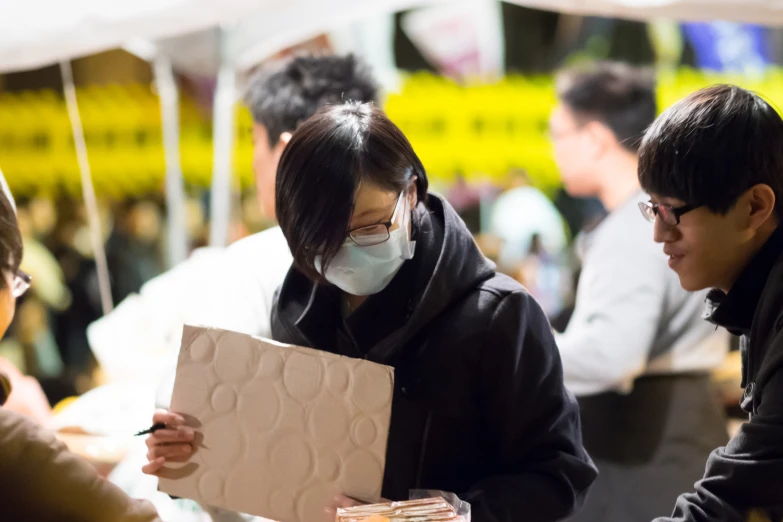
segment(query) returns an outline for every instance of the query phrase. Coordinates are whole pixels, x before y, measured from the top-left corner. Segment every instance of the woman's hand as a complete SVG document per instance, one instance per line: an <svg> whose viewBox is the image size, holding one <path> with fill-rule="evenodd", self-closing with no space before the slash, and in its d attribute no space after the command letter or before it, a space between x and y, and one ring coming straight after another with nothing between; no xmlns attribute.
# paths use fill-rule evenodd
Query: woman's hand
<svg viewBox="0 0 783 522"><path fill-rule="evenodd" d="M9 360L0 357L0 370L9 380L11 387L11 392L3 406L7 410L15 411L33 418L40 424L45 425L51 420L52 413L51 408L44 392L39 383L35 378L23 375Z"/></svg>
<svg viewBox="0 0 783 522"><path fill-rule="evenodd" d="M362 505L362 503L346 496L342 495L336 495L332 500L331 504L326 507L325 511L330 520L335 520L336 515L339 508L344 508L357 506Z"/></svg>
<svg viewBox="0 0 783 522"><path fill-rule="evenodd" d="M168 462L185 462L190 459L194 449L195 431L191 428L185 426L185 419L180 415L164 410L157 410L153 416L152 424L165 423L166 428L157 430L148 436L146 443L149 450L147 456L149 463L142 468L143 473L156 476L162 467Z"/></svg>

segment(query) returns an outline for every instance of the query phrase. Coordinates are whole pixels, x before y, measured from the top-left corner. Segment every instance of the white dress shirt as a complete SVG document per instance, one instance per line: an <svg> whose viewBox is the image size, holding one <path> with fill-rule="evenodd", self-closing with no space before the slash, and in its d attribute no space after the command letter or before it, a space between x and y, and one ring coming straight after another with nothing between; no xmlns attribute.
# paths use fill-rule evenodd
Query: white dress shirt
<svg viewBox="0 0 783 522"><path fill-rule="evenodd" d="M274 294L283 281L292 263L290 251L280 228L276 227L243 239L227 247L215 247L196 250L187 260L146 283L138 295L128 296L113 312L89 325L87 332L90 346L111 382L137 380L143 376L156 383L171 373L176 364L184 324L213 327L264 337L271 337L270 319Z"/></svg>

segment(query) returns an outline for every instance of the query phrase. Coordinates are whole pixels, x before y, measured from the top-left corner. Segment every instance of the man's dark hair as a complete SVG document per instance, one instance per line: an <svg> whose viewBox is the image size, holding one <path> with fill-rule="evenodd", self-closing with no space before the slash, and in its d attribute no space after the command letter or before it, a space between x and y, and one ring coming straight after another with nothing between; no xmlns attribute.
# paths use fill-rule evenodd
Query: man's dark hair
<svg viewBox="0 0 783 522"><path fill-rule="evenodd" d="M656 118L657 110L654 76L650 70L614 62L599 62L562 70L557 75L556 87L559 100L569 108L580 121L599 121L608 127L615 135L619 143L632 152L637 151L644 132Z"/></svg>
<svg viewBox="0 0 783 522"><path fill-rule="evenodd" d="M783 120L773 107L756 94L732 85L717 85L699 91L676 103L662 114L645 135L640 151L639 176L642 187L649 193L662 197L676 198L690 205L702 205L714 212L724 214L733 208L738 198L754 185L765 184L772 188L776 197L776 214L783 218Z"/></svg>
<svg viewBox="0 0 783 522"><path fill-rule="evenodd" d="M266 127L270 146L274 146L284 132L291 132L325 105L340 103L344 101L377 102L377 86L372 77L369 67L356 57L350 54L346 56L301 56L282 62L262 67L251 79L244 98L255 122Z"/></svg>
<svg viewBox="0 0 783 522"><path fill-rule="evenodd" d="M15 275L21 262L23 253L23 244L14 209L11 204L4 191L0 190L0 273L4 276L0 278L0 289L5 289L7 285L6 274L10 274Z"/></svg>
<svg viewBox="0 0 783 522"><path fill-rule="evenodd" d="M303 124L294 134L282 155L277 172L276 205L279 223L289 245L296 266L312 280L323 280L315 265L315 258L320 255L323 273L345 242L353 212L355 196L361 183L368 183L397 194L410 187L415 177L418 201L427 201L428 180L424 168L404 134L373 104L348 103L327 108Z"/></svg>

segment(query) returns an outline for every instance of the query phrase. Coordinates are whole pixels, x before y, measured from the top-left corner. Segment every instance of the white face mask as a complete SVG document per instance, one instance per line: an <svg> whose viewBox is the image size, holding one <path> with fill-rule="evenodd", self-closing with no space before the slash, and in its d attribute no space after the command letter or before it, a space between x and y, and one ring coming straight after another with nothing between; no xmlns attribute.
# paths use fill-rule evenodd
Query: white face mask
<svg viewBox="0 0 783 522"><path fill-rule="evenodd" d="M348 294L359 296L366 296L378 293L388 286L405 261L413 258L416 243L410 239L410 211L407 197L403 197L402 222L397 229L390 231L388 240L380 244L369 246L359 246L348 240L331 262L324 275L325 279ZM320 256L315 261L316 270L321 271Z"/></svg>

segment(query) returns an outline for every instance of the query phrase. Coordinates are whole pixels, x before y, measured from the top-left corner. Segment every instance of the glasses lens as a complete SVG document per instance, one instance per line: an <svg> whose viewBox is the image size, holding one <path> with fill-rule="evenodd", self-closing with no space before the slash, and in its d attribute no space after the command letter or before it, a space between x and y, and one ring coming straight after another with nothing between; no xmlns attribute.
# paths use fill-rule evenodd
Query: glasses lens
<svg viewBox="0 0 783 522"><path fill-rule="evenodd" d="M371 246L385 242L389 239L389 231L385 225L371 225L373 226L364 227L351 232L350 237L358 246Z"/></svg>
<svg viewBox="0 0 783 522"><path fill-rule="evenodd" d="M655 213L654 209L650 203L640 202L639 204L639 208L644 218L650 223L654 223L655 219Z"/></svg>
<svg viewBox="0 0 783 522"><path fill-rule="evenodd" d="M30 286L31 280L30 276L20 271L14 278L12 285L12 294L14 298L20 297L22 295L28 290Z"/></svg>

